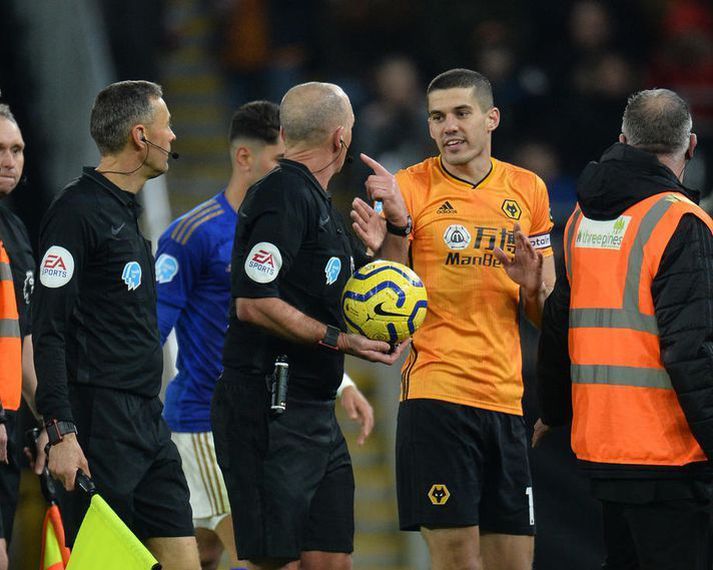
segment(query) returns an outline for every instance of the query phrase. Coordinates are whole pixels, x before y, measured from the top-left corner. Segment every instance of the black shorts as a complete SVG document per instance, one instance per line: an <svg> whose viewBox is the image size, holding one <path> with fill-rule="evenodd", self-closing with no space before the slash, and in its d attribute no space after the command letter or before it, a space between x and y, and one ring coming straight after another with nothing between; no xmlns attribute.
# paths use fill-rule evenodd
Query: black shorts
<svg viewBox="0 0 713 570"><path fill-rule="evenodd" d="M268 409L268 394L264 378L246 378L226 369L215 390L212 407L212 424L217 459L223 474L232 510L237 549L243 559L280 558L296 560L302 551L352 552L354 529L354 480L349 453L334 413L334 401L301 401L289 400L286 412L280 416L270 416Z"/></svg>
<svg viewBox="0 0 713 570"><path fill-rule="evenodd" d="M514 535L533 535L535 531L532 488L528 459L526 433L523 417L430 399L413 399L402 402L399 407L396 446L396 471L400 526L401 530L418 530L422 527L439 528L479 526L482 533L496 533Z"/></svg>
<svg viewBox="0 0 713 570"><path fill-rule="evenodd" d="M70 385L70 400L78 432L78 441L87 459L92 478L100 494L140 540L152 538L193 536L194 532L188 489L178 452L170 437L170 432L161 415L163 406L159 398L147 398L109 389ZM68 540L73 541L89 503L88 496L79 490L64 494L60 504Z"/></svg>
<svg viewBox="0 0 713 570"><path fill-rule="evenodd" d="M0 537L5 539L9 543L12 534L14 517L19 495L20 471L21 451L23 444L17 428L18 421L17 412L7 410L6 414L7 418L5 425L7 433L7 447L8 463L0 463Z"/></svg>

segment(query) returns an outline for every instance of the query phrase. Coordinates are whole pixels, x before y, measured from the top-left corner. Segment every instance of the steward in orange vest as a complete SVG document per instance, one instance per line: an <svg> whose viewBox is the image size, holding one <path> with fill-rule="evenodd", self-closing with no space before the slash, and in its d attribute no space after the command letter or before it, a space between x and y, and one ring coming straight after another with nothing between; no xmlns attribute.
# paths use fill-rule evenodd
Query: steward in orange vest
<svg viewBox="0 0 713 570"><path fill-rule="evenodd" d="M2 240L0 240L0 413L4 417L4 410L17 410L20 405L22 380L21 340L19 320L10 261Z"/></svg>
<svg viewBox="0 0 713 570"><path fill-rule="evenodd" d="M697 193L686 188L679 180L696 143L686 105L673 91L651 90L632 96L625 112L622 141L609 148L598 163L590 163L581 175L577 189L578 205L567 223L564 238L564 259L559 269L555 288L544 307L537 371L542 423L549 427L571 422L571 447L590 477L593 496L602 501L607 557L602 568L613 570L633 569L710 570L713 560L710 541L713 518L713 472L709 458L713 458L713 220L697 204ZM674 132L684 133L688 146L665 147L666 140L650 152L627 143L627 125L637 124L636 136L664 132L680 117L688 117L688 124ZM669 117L655 108L671 103L680 113Z"/></svg>

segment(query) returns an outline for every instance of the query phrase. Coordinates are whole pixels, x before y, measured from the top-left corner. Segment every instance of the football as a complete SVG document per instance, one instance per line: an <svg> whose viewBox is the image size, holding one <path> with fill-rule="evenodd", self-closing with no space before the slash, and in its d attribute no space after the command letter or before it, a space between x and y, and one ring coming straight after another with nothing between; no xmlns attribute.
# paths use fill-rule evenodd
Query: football
<svg viewBox="0 0 713 570"><path fill-rule="evenodd" d="M427 293L423 283L413 270L401 264L391 261L379 260L367 264L354 273L347 282L343 291L341 300L343 316L349 332L361 334L373 340L381 340L392 343L400 342L412 335L423 324L427 310Z"/></svg>

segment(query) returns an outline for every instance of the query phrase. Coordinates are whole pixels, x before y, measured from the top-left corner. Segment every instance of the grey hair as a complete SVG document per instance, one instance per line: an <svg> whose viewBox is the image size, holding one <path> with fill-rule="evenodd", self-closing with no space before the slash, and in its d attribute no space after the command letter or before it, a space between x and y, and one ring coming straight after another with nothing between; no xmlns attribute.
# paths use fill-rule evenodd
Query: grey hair
<svg viewBox="0 0 713 570"><path fill-rule="evenodd" d="M154 110L151 102L162 97L162 87L146 80L116 82L106 87L97 95L91 112L90 123L90 132L102 156L118 153L127 145L130 129L138 123L144 122L149 123L153 120Z"/></svg>
<svg viewBox="0 0 713 570"><path fill-rule="evenodd" d="M630 145L655 154L675 154L684 151L688 148L692 125L692 119L688 105L679 95L669 89L653 89L636 92L628 100L622 122L622 132Z"/></svg>
<svg viewBox="0 0 713 570"><path fill-rule="evenodd" d="M347 96L339 86L330 83L310 82L295 86L288 91L283 98L280 107L280 121L284 132L286 144L305 143L311 145L320 144L338 127L345 124L349 114L349 105Z"/></svg>
<svg viewBox="0 0 713 570"><path fill-rule="evenodd" d="M17 125L17 122L9 106L10 105L0 103L0 117L4 118L8 120Z"/></svg>

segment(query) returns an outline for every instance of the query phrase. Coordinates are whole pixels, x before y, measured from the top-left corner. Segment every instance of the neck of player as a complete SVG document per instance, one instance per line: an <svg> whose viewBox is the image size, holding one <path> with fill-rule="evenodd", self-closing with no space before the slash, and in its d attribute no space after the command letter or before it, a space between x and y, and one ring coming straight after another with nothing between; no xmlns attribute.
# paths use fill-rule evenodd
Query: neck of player
<svg viewBox="0 0 713 570"><path fill-rule="evenodd" d="M483 152L478 155L466 163L460 164L451 164L448 160L448 156L442 155L443 164L445 168L450 174L473 183L475 186L487 176L491 169L491 157L489 152Z"/></svg>

